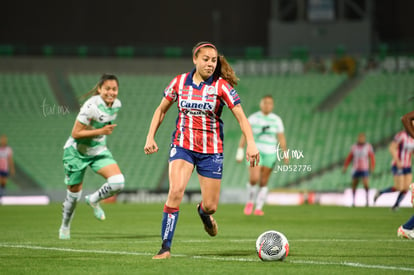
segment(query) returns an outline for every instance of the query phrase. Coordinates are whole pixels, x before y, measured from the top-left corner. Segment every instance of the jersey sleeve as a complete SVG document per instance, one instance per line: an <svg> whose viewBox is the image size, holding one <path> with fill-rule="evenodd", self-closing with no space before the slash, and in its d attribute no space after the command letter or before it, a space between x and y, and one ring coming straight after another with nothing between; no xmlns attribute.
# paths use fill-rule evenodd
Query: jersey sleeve
<svg viewBox="0 0 414 275"><path fill-rule="evenodd" d="M374 150L372 145L370 143L369 145L369 153L374 154Z"/></svg>
<svg viewBox="0 0 414 275"><path fill-rule="evenodd" d="M164 98L165 98L170 101L174 102L177 101L178 95L177 89L178 90L176 83L177 85L178 81L178 77L175 77L166 88L164 91Z"/></svg>
<svg viewBox="0 0 414 275"><path fill-rule="evenodd" d="M344 168L347 168L351 161L352 161L353 157L353 148L352 146L351 150L345 160L344 164Z"/></svg>
<svg viewBox="0 0 414 275"><path fill-rule="evenodd" d="M92 102L88 102L88 100L81 108L81 109L77 117L77 120L81 123L85 125L90 125L91 120L97 120L97 116L96 105L95 106Z"/></svg>
<svg viewBox="0 0 414 275"><path fill-rule="evenodd" d="M237 92L227 81L223 80L221 81L224 81L220 84L219 89L219 96L221 96L222 101L231 109L235 106L241 103L240 97L239 96Z"/></svg>
<svg viewBox="0 0 414 275"><path fill-rule="evenodd" d="M282 133L284 133L284 125L282 119L279 117L278 116L276 123L277 123L276 126L277 126L276 128L276 132L277 134Z"/></svg>
<svg viewBox="0 0 414 275"><path fill-rule="evenodd" d="M254 114L250 114L252 115L248 116L248 118L247 118L249 123L252 125L255 123L255 118Z"/></svg>
<svg viewBox="0 0 414 275"><path fill-rule="evenodd" d="M403 140L403 136L401 132L400 132L396 134L393 139L396 143L399 143Z"/></svg>

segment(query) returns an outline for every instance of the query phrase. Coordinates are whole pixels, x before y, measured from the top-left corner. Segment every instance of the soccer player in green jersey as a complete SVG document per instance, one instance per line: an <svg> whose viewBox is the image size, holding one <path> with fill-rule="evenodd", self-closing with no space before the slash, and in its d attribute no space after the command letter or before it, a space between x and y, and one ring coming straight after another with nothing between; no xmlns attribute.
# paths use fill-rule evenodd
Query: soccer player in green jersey
<svg viewBox="0 0 414 275"><path fill-rule="evenodd" d="M260 154L260 161L259 166L253 167L249 167L249 181L247 185L248 193L248 201L243 212L247 215L251 215L253 211L254 203L257 204L253 215L263 216L264 213L262 209L265 202L268 190L267 184L277 159L280 158L276 153L280 150L286 153L286 141L284 133L284 126L280 117L272 112L274 107L274 101L272 95L265 95L260 102L260 111L256 112L249 116L248 120L251 125L255 141ZM242 162L244 154L245 139L242 134L240 141L238 150L236 155L236 159L238 162ZM284 157L283 161L286 165L288 161L287 154L282 154ZM259 187L257 191L257 184Z"/></svg>
<svg viewBox="0 0 414 275"><path fill-rule="evenodd" d="M106 145L106 136L111 134L117 125L112 123L114 121L121 106L121 101L117 99L118 93L119 81L115 75L107 74L103 74L96 86L85 96L92 95L82 106L74 124L71 135L64 146L63 162L65 173L65 183L67 186L67 192L66 197L63 203L63 217L61 226L59 230L59 239L70 239L70 226L76 205L81 198L83 179L87 167L89 166L98 174L105 178L106 182L95 192L85 197L86 203L93 209L95 217L99 220L105 220L105 214L98 202L112 196L121 191L124 186L124 177L118 165Z"/></svg>

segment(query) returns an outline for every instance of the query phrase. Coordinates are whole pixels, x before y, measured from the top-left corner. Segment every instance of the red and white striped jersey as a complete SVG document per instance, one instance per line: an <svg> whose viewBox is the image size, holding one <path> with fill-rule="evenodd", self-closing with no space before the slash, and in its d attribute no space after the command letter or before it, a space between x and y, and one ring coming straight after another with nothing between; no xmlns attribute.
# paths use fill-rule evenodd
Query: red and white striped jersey
<svg viewBox="0 0 414 275"><path fill-rule="evenodd" d="M409 136L406 131L401 131L395 135L394 140L398 145L398 157L400 160L403 167L404 168L412 167L411 166L411 159L412 153L414 150L414 139ZM393 159L392 164L393 165L397 164L396 163Z"/></svg>
<svg viewBox="0 0 414 275"><path fill-rule="evenodd" d="M239 96L235 89L225 80L221 78L210 77L207 81L203 82L198 86L191 81L196 69L191 70L193 71L176 76L167 87L164 92L164 96L167 100L177 102L178 111L178 117L176 123L176 128L172 136L172 143L183 148L197 152L210 154L223 152L223 140L224 136L223 127L223 122L220 118L224 104L231 109L240 102Z"/></svg>
<svg viewBox="0 0 414 275"><path fill-rule="evenodd" d="M0 171L7 172L9 171L9 159L12 155L13 157L13 152L10 146L0 146Z"/></svg>
<svg viewBox="0 0 414 275"><path fill-rule="evenodd" d="M369 165L370 160L371 162L371 168L374 169L375 165L375 158L373 148L371 144L367 143L362 144L356 143L351 146L351 150L345 162L345 166L346 168L352 159L353 166L352 170L355 171L369 171L370 166Z"/></svg>

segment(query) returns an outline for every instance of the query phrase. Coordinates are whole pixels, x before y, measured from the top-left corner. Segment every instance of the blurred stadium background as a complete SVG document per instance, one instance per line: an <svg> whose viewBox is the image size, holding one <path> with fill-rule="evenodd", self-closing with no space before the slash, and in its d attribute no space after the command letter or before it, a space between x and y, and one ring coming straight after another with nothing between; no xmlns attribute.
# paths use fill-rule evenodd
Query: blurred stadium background
<svg viewBox="0 0 414 275"><path fill-rule="evenodd" d="M342 164L358 133L363 131L376 150L377 168L371 179L371 187L377 189L392 184L388 145L394 134L402 128L400 117L413 109L414 85L414 32L410 13L414 8L414 1L331 0L191 1L75 1L66 2L46 1L6 1L0 23L0 133L8 135L17 167L16 176L9 179L7 195L47 195L53 201L60 201L64 194L62 158L62 147L70 132L81 103L78 97L91 89L103 72L114 72L120 79L120 97L123 106L118 118L116 131L108 139L109 146L127 179L126 192L117 198L124 201L163 201L168 186L167 165L170 136L175 125L176 111L172 108L158 133L157 140L160 152L147 157L143 152L146 134L153 111L159 103L164 89L171 79L178 74L191 70L191 47L198 41L212 41L231 62L240 78L238 89L246 113L250 114L257 110L260 96L271 93L276 101L275 111L284 121L289 149L303 151L304 158L290 161L292 165L306 165L311 168L304 171L274 173L269 184L273 190L303 194L313 192L342 194L349 187L350 175L341 173ZM222 201L241 202L247 179L246 167L235 162L234 158L241 132L230 111L223 113L225 125L225 157ZM102 185L102 179L89 171L85 179L85 193ZM200 191L195 174L187 188L189 200Z"/></svg>

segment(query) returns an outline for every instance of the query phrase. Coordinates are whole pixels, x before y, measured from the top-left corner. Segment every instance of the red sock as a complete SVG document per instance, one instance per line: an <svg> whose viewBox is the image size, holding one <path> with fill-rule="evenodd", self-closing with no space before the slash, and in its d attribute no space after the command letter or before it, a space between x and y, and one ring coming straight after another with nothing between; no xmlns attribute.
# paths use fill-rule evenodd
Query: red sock
<svg viewBox="0 0 414 275"><path fill-rule="evenodd" d="M162 210L166 213L170 213L168 214L174 213L179 211L179 210L178 206L177 208L169 207L165 204L164 206L164 210Z"/></svg>

